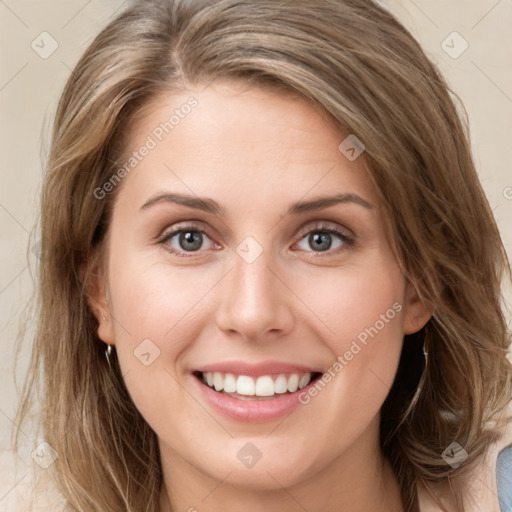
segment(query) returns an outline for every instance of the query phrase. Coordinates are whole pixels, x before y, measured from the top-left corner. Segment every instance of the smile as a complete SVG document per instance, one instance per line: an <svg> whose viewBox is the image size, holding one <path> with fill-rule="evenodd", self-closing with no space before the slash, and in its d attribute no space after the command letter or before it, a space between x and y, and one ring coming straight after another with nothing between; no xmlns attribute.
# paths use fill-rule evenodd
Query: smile
<svg viewBox="0 0 512 512"><path fill-rule="evenodd" d="M299 395L307 391L322 375L320 368L284 361L269 361L251 362L240 360L231 360L198 366L190 373L192 386L196 387L205 407L214 414L219 414L232 420L253 423L261 423L280 420L291 414L293 410L301 406ZM310 415L311 408L306 408Z"/></svg>
<svg viewBox="0 0 512 512"><path fill-rule="evenodd" d="M320 372L310 373L272 374L256 376L240 375L231 373L213 372L195 372L196 377L209 387L217 392L242 400L250 400L271 399L276 396L293 393L304 388L312 381L321 376Z"/></svg>

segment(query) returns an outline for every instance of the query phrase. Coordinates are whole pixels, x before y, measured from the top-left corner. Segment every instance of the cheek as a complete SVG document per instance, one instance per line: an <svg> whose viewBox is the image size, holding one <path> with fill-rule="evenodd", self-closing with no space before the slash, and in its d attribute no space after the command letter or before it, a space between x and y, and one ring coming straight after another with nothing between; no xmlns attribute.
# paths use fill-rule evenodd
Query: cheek
<svg viewBox="0 0 512 512"><path fill-rule="evenodd" d="M120 366L128 391L137 408L153 427L160 425L168 431L174 431L176 427L170 424L167 415L176 410L188 409L187 420L190 424L190 433L197 412L199 422L204 411L199 408L190 410L191 399L183 390L182 383L175 377L180 374L183 357L204 328L205 314L202 300L212 288L211 277L201 272L191 283L190 274L148 261L139 255L138 259L126 257L111 269L109 281L115 320L114 326L116 349Z"/></svg>
<svg viewBox="0 0 512 512"><path fill-rule="evenodd" d="M113 308L114 332L117 354L124 375L130 373L131 382L140 382L141 386L149 379L162 378L170 378L168 372L174 373L174 364L180 360L180 356L201 329L201 308L200 299L206 295L211 287L210 280L205 274L201 275L191 283L190 275L177 269L172 269L164 263L155 263L153 259L141 253L119 255L114 249L111 253L109 273L109 289Z"/></svg>
<svg viewBox="0 0 512 512"><path fill-rule="evenodd" d="M154 263L154 257L147 257L142 254L125 258L112 267L109 282L111 291L112 301L115 306L116 334L121 343L127 343L133 347L146 338L151 338L162 352L179 350L179 338L174 334L185 326L190 329L198 328L201 309L201 301L210 291L215 281L208 271L199 269L193 275L184 268L172 268L166 263Z"/></svg>
<svg viewBox="0 0 512 512"><path fill-rule="evenodd" d="M323 343L327 345L332 355L332 364L324 375L326 387L332 388L333 394L323 392L323 384L319 383L317 391L312 390L313 396L307 394L303 398L305 404L311 401L325 402L324 406L333 411L331 419L343 429L347 429L346 417L350 415L353 427L365 425L377 414L394 381L403 343L403 323L405 292L405 280L394 261L382 259L358 269L354 268L338 269L329 272L329 277L302 281L302 293L311 309L322 321ZM336 395L336 405L328 402L328 395ZM315 282L315 287L311 288L311 282ZM309 287L309 294L304 295Z"/></svg>
<svg viewBox="0 0 512 512"><path fill-rule="evenodd" d="M405 280L395 263L385 261L377 261L360 267L329 269L324 275L312 276L296 281L300 287L298 294L304 297L311 310L323 323L330 335L326 338L333 352L340 354L350 348L351 341L358 339L361 343L378 337L381 345L397 339L401 341L403 330L403 314L405 294Z"/></svg>

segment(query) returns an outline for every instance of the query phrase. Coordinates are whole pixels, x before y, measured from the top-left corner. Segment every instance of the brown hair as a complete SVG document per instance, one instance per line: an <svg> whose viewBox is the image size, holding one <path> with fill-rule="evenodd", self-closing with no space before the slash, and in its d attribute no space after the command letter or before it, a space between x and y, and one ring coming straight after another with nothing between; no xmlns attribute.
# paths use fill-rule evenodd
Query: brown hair
<svg viewBox="0 0 512 512"><path fill-rule="evenodd" d="M460 120L443 78L408 31L386 10L369 0L216 0L145 0L127 8L100 33L76 65L62 95L56 116L42 195L42 258L39 277L39 314L31 365L18 415L18 423L27 415L38 380L43 384L40 426L46 440L60 454L54 465L62 493L78 512L156 511L162 479L156 436L130 400L118 367L111 371L104 357L105 345L96 337L97 322L88 305L83 264L92 260L104 237L115 192L98 201L94 192L113 176L130 122L151 99L164 92L226 78L293 91L321 108L343 132L356 135L367 146L363 157L369 174L380 195L391 245L407 279L417 288L423 301L434 309L434 315L422 332L406 338L396 381L382 409L381 446L400 482L405 510L415 510L419 482L430 488L448 482L478 462L498 433L495 423L512 396L511 366L505 357L510 341L502 311L500 283L510 269L493 215L478 180L468 143L467 123ZM461 468L453 470L440 455L455 440L470 454ZM464 488L452 487L457 509L462 512ZM420 355L427 350L427 365Z"/></svg>

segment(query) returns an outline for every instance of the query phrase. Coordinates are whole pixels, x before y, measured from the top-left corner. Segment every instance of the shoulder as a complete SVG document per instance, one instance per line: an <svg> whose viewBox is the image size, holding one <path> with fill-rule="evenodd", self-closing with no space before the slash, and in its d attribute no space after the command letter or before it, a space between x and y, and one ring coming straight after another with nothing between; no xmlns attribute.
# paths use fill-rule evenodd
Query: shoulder
<svg viewBox="0 0 512 512"><path fill-rule="evenodd" d="M498 494L502 511L512 511L512 444L510 444L499 453L496 467Z"/></svg>
<svg viewBox="0 0 512 512"><path fill-rule="evenodd" d="M489 447L486 456L476 468L469 473L465 480L466 500L464 508L465 512L480 512L484 510L489 512L512 511L512 422L502 429L502 437L495 443ZM447 499L449 495L446 488L437 488L435 492L441 499L446 511L436 504L424 487L419 486L418 491L420 507L420 512L454 512L455 508Z"/></svg>

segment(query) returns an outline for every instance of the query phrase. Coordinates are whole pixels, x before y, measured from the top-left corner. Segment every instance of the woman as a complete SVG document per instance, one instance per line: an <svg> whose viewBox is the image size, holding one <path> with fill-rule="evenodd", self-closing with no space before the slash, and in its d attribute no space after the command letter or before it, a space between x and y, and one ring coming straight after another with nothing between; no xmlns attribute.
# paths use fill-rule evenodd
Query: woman
<svg viewBox="0 0 512 512"><path fill-rule="evenodd" d="M40 273L40 310L32 372L18 418L23 420L37 377L44 375L42 433L54 455L51 467L70 506L79 511L232 510L295 510L464 511L473 501L471 475L503 428L504 411L511 398L511 367L505 356L510 342L500 303L500 282L509 267L492 213L477 178L467 137L444 81L408 32L386 10L367 0L257 1L146 0L131 6L99 34L77 65L63 93L57 113L42 199L42 261Z"/></svg>

